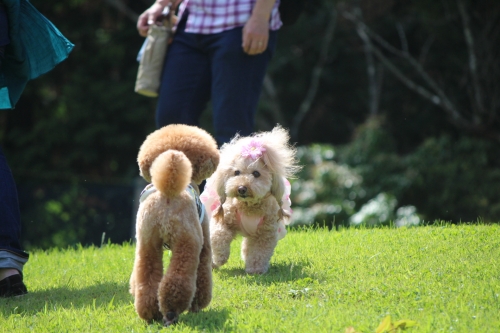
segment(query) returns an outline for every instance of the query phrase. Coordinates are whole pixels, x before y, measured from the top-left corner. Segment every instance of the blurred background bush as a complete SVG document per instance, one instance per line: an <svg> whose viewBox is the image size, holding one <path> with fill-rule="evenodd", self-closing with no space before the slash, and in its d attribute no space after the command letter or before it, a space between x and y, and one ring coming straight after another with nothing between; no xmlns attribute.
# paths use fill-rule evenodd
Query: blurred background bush
<svg viewBox="0 0 500 333"><path fill-rule="evenodd" d="M292 182L292 203L295 224L340 227L380 224L412 225L444 220L455 223L480 221L497 223L500 219L500 200L497 193L500 183L500 66L498 60L500 56L500 2L492 0L397 1L391 0L309 0L298 22L280 30L277 48L266 77L256 120L256 130L270 130L277 122L290 130L304 168L299 178ZM155 100L135 94L133 88L138 67L136 55L143 42L135 27L136 17L152 3L148 0L31 0L75 45L70 57L51 72L29 83L15 110L0 112L0 142L18 183L23 225L23 242L27 249L101 243L103 237L119 243L131 239L137 190L145 184L138 181L137 152L146 135L155 129L154 118ZM212 131L210 109L202 117L201 126Z"/></svg>
<svg viewBox="0 0 500 333"><path fill-rule="evenodd" d="M348 144L336 146L328 145L315 145L299 148L299 156L304 167L298 179L292 180L293 224L303 225L314 224L325 225L330 227L356 225L386 225L393 223L398 226L408 225L431 224L438 220L443 220L455 223L466 222L498 222L500 215L497 189L500 183L500 166L498 156L498 144L474 138L462 137L454 140L448 135L427 139L412 153L403 155L397 154L396 145L378 121L372 120L359 127L354 140Z"/></svg>

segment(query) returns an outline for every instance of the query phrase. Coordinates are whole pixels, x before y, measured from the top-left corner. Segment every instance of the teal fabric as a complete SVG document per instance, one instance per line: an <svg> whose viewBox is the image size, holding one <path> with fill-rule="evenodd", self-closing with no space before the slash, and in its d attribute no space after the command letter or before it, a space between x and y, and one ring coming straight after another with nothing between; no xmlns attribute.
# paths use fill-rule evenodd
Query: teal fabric
<svg viewBox="0 0 500 333"><path fill-rule="evenodd" d="M32 5L26 0L2 0L6 7L9 23L9 34L11 42L5 49L5 56L0 71L0 109L12 109L19 99L28 81L34 79L51 70L58 64L67 58L74 46L70 41L63 36L59 30Z"/></svg>

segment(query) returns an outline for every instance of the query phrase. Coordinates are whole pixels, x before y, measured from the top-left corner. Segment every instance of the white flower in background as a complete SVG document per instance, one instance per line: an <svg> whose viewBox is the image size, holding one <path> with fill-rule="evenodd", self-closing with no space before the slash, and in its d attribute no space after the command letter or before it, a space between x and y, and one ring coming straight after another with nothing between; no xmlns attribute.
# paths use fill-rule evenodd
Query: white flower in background
<svg viewBox="0 0 500 333"><path fill-rule="evenodd" d="M364 224L370 226L372 226L388 222L390 221L393 215L394 210L397 204L397 200L392 196L385 193L380 193L375 198L370 200L366 204L361 207L360 211L351 216L350 220L350 224L354 226Z"/></svg>
<svg viewBox="0 0 500 333"><path fill-rule="evenodd" d="M397 227L408 226L414 226L419 225L420 221L420 219L416 212L416 207L412 206L403 206L398 209L396 213L396 217L395 224Z"/></svg>

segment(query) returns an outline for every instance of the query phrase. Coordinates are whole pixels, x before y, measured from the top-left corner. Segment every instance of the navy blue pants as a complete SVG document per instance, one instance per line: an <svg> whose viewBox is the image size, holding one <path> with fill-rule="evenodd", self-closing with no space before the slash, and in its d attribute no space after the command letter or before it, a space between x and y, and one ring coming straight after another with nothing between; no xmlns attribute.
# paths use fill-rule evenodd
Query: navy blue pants
<svg viewBox="0 0 500 333"><path fill-rule="evenodd" d="M0 268L13 268L18 269L21 273L24 264L28 259L28 254L23 251L20 242L21 225L17 189L12 174L2 150L0 149ZM7 19L5 9L0 1L0 68L2 67L3 47L9 43Z"/></svg>
<svg viewBox="0 0 500 333"><path fill-rule="evenodd" d="M28 254L23 251L20 242L21 225L18 198L16 186L10 169L5 157L0 147L0 268L15 268L22 272L23 265L28 259Z"/></svg>
<svg viewBox="0 0 500 333"><path fill-rule="evenodd" d="M236 133L245 136L251 134L254 130L254 119L266 70L275 48L277 35L277 31L270 31L268 47L264 53L257 55L247 55L242 48L242 28L237 28L219 33L207 35L184 32L187 16L185 14L179 24L173 40L169 47L164 66L156 114L156 123L158 128L171 124L178 123L199 126L199 119L209 102L212 101L214 136L219 145L229 141Z"/></svg>

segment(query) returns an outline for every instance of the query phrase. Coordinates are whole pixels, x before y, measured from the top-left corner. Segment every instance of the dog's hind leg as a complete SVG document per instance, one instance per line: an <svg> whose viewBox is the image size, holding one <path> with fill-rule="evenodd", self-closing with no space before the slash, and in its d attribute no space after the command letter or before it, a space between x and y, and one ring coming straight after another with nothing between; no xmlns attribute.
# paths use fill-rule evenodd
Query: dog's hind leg
<svg viewBox="0 0 500 333"><path fill-rule="evenodd" d="M162 277L163 271L162 257L163 252L161 239L152 240L152 239L145 240L138 235L134 265L133 271L130 280L130 291L134 299L135 308L140 318L148 321L161 319L161 314L159 310L157 295L157 289Z"/></svg>
<svg viewBox="0 0 500 333"><path fill-rule="evenodd" d="M197 271L203 242L200 235L193 235L191 231L185 230L176 234L175 241L170 244L172 252L170 263L165 275L161 280L158 292L160 311L163 315L163 320L165 327L177 322L180 314L189 308L195 295Z"/></svg>
<svg viewBox="0 0 500 333"><path fill-rule="evenodd" d="M276 233L266 235L267 237L260 236L258 237L245 237L242 242L241 253L242 258L245 262L245 271L250 274L262 274L266 273L269 267L270 261L278 241Z"/></svg>
<svg viewBox="0 0 500 333"><path fill-rule="evenodd" d="M210 303L212 296L212 254L210 240L209 224L207 219L201 224L203 235L203 246L200 255L200 261L197 272L196 293L189 310L192 312L197 312L206 307Z"/></svg>

